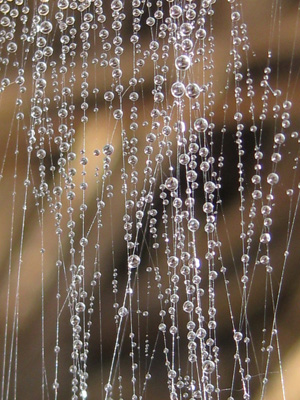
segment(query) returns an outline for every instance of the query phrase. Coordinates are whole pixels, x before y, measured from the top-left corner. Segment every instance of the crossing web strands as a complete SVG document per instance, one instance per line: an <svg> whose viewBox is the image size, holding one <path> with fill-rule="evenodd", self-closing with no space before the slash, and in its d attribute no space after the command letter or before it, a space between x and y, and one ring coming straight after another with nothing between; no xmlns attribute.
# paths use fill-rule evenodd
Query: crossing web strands
<svg viewBox="0 0 300 400"><path fill-rule="evenodd" d="M290 0L131 0L0 0L0 86L1 288L0 292L1 400L19 399L186 400L285 400L300 399L300 386L297 371L300 358L298 269L300 228L297 216L299 204L299 18L300 2Z"/></svg>

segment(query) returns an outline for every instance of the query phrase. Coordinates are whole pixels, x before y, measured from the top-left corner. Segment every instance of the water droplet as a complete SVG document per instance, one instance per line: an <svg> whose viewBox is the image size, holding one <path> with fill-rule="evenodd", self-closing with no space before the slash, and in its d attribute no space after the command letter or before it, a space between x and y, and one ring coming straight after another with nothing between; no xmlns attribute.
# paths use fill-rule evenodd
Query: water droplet
<svg viewBox="0 0 300 400"><path fill-rule="evenodd" d="M191 61L190 57L189 57L185 55L181 55L176 58L175 63L176 69L181 71L185 71L189 69L191 65Z"/></svg>
<svg viewBox="0 0 300 400"><path fill-rule="evenodd" d="M176 19L180 18L182 15L183 11L181 7L177 5L172 5L174 6L171 6L170 10L170 14L171 18Z"/></svg>
<svg viewBox="0 0 300 400"><path fill-rule="evenodd" d="M197 219L193 218L191 218L188 222L188 228L191 232L195 232L199 229L200 225L200 223Z"/></svg>
<svg viewBox="0 0 300 400"><path fill-rule="evenodd" d="M176 82L172 84L171 91L172 95L176 98L178 98L182 97L185 93L185 87L183 83L181 82Z"/></svg>
<svg viewBox="0 0 300 400"><path fill-rule="evenodd" d="M77 304L76 302L75 309L77 312L84 312L86 307L85 308L85 304L82 302L78 302Z"/></svg>
<svg viewBox="0 0 300 400"><path fill-rule="evenodd" d="M127 308L123 306L124 307L120 307L118 311L118 315L123 318L124 317L127 315L128 315L128 310Z"/></svg>
<svg viewBox="0 0 300 400"><path fill-rule="evenodd" d="M128 268L131 269L135 269L140 265L140 261L141 261L139 256L134 254L134 255L129 256L128 261Z"/></svg>
<svg viewBox="0 0 300 400"><path fill-rule="evenodd" d="M198 132L204 132L206 131L208 127L208 123L206 119L204 118L199 118L195 120L194 125L194 129Z"/></svg>
<svg viewBox="0 0 300 400"><path fill-rule="evenodd" d="M113 154L114 150L114 149L113 145L109 144L106 144L103 148L103 154L106 154L104 155L109 156Z"/></svg>
<svg viewBox="0 0 300 400"><path fill-rule="evenodd" d="M170 256L172 257L169 257L167 262L169 267L173 268L177 268L175 267L177 266L179 262L179 258L175 256Z"/></svg>
<svg viewBox="0 0 300 400"><path fill-rule="evenodd" d="M213 372L215 369L215 364L214 362L210 360L207 360L203 362L203 371L208 374L214 373Z"/></svg>
<svg viewBox="0 0 300 400"><path fill-rule="evenodd" d="M58 0L58 1L57 5L60 10L64 10L68 8L69 6L69 0Z"/></svg>
<svg viewBox="0 0 300 400"><path fill-rule="evenodd" d="M188 313L193 311L194 307L194 305L191 301L187 300L189 301L185 301L183 305L183 310Z"/></svg>
<svg viewBox="0 0 300 400"><path fill-rule="evenodd" d="M277 174L273 172L271 173L267 176L267 181L270 185L274 185L278 183L279 182L279 178L278 174Z"/></svg>
<svg viewBox="0 0 300 400"><path fill-rule="evenodd" d="M176 191L178 187L178 180L174 177L170 177L166 179L165 184L166 188L170 191Z"/></svg>
<svg viewBox="0 0 300 400"><path fill-rule="evenodd" d="M40 24L39 28L41 33L44 34L48 34L52 31L53 27L52 23L49 21L44 21Z"/></svg>
<svg viewBox="0 0 300 400"><path fill-rule="evenodd" d="M201 92L199 85L195 83L189 83L186 88L186 93L187 97L193 99L198 98Z"/></svg>

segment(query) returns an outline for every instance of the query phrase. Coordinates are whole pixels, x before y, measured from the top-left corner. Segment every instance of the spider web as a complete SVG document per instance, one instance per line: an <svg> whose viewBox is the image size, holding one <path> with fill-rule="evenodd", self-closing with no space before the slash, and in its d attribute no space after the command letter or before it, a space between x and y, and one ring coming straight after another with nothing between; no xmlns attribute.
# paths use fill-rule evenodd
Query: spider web
<svg viewBox="0 0 300 400"><path fill-rule="evenodd" d="M212 0L192 1L87 1L28 2L16 0L0 2L1 24L1 98L3 137L1 173L3 225L5 233L2 240L5 287L1 296L3 326L1 400L31 396L47 399L72 398L129 399L266 399L271 376L281 384L278 398L286 399L284 359L289 347L281 342L282 298L286 296L285 281L292 286L290 254L298 251L292 238L297 235L297 213L299 204L298 139L296 112L297 60L299 5L290 21L289 6L279 0L262 2L256 15L252 14L254 5L232 0L223 3Z"/></svg>

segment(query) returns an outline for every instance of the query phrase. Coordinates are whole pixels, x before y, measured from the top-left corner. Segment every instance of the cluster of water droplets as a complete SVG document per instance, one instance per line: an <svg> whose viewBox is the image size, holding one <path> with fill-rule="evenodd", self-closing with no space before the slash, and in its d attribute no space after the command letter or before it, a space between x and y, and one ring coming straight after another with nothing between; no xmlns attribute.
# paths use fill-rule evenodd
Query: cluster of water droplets
<svg viewBox="0 0 300 400"><path fill-rule="evenodd" d="M135 0L131 2L91 0L41 0L32 4L22 0L0 2L1 96L14 84L18 87L14 116L19 131L27 138L27 173L24 183L25 187L24 216L32 194L38 210L42 230L48 229L43 224L44 215L49 212L53 215L57 244L57 306L54 399L60 398L59 370L67 367L60 364L60 324L62 306L66 305L70 318L72 350L69 358L73 400L88 397L88 360L94 313L102 314L95 302L99 292L106 290L107 280L102 284L102 275L112 277L112 311L115 324L115 344L109 371L102 388L105 399L123 398L123 385L131 386L131 400L143 399L152 380L156 380L153 365L161 339L166 381L170 399L222 399L222 348L218 344L217 281L225 288L234 348L231 360L235 370L227 399L251 399L251 341L247 316L249 299L255 268L265 268L266 274L271 276L273 271L271 250L273 214L276 203L276 187L280 182L280 166L286 141L293 141L298 147L298 133L293 131L290 115L292 104L288 99L282 100L280 89L271 87L270 51L258 93L248 62L251 48L240 2L229 0L226 6L231 42L224 69L227 77L220 95L215 72L215 55L218 51L213 33L216 0L156 1ZM226 166L236 159L236 183L230 188L238 193L239 237L240 260L236 260L241 294L238 314L234 312L230 297L230 285L223 259L222 244L228 242L219 233L219 220L223 221L222 192ZM125 261L121 265L127 276L125 288L119 282L120 269L101 258L102 244L107 238L108 215L115 219L123 209L121 219L114 222L123 233ZM264 336L263 350L268 353L263 366L262 397L268 378L269 359L277 336L275 303L273 324L269 333L263 326ZM271 158L266 161L263 146L265 128L264 123L269 117L275 122L267 133L273 137ZM244 161L245 148L244 139L250 136L253 143L252 172L246 176ZM130 359L130 379L126 384L119 367L124 356ZM153 314L157 325L158 339L139 326L148 324ZM225 153L219 144L233 133L230 154ZM32 181L31 168L39 168L39 181ZM129 341L125 356L122 347L124 332ZM296 187L290 186L285 194L292 199ZM120 191L114 188L114 175L121 181ZM260 112L253 103L259 95L262 104ZM290 173L297 169L299 159L295 157ZM146 297L138 286L144 280ZM241 391L235 398L236 382ZM142 357L140 346L145 341ZM93 149L93 142L102 144Z"/></svg>

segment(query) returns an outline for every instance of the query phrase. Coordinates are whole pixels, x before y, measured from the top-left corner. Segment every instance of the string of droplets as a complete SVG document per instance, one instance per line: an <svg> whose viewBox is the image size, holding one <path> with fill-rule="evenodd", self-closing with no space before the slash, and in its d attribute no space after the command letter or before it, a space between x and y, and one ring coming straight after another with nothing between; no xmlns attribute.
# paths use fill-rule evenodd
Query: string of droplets
<svg viewBox="0 0 300 400"><path fill-rule="evenodd" d="M97 284L101 287L101 267L100 254L103 217L106 212L112 213L111 198L121 195L115 192L111 177L119 172L113 169L113 156L122 151L121 181L124 204L124 225L128 272L125 293L119 293L118 268L113 268L114 317L116 324L116 338L109 376L104 387L106 400L113 398L117 373L119 396L123 397L120 359L124 334L129 331L130 346L132 399L143 398L151 378L151 367L158 341L145 336L146 359L146 375L141 377L141 356L137 344L142 322L140 306L142 300L138 282L145 277L141 272L144 246L149 254L148 289L151 293L151 273L157 283L159 310L158 335L162 335L168 387L171 399L186 398L221 399L221 377L219 371L221 352L217 342L216 291L215 282L219 277L218 270L223 274L235 344L234 367L229 399L233 399L235 388L235 368L239 370L244 400L250 398L250 337L247 310L255 269L259 263L265 265L267 274L271 277L270 252L272 210L275 206L274 187L279 181L277 170L290 121L291 101L283 101L282 125L278 128L280 90L272 90L268 82L272 69L267 65L261 85L264 89L260 128L255 122L253 81L248 65L249 47L246 24L241 22L242 7L238 1L230 0L231 32L232 42L226 91L230 92L231 76L234 75L234 87L238 181L240 201L242 284L242 297L240 315L233 315L226 269L223 264L218 225L222 203L222 179L225 154L221 153L216 166L215 134L214 44L213 27L215 1L156 2L155 7L151 2L132 0L129 15L122 0L110 1L110 11L105 14L103 1L77 1L60 0L52 4L44 0L33 8L20 1L1 3L2 25L6 30L0 43L6 56L0 59L4 67L1 89L2 94L14 83L20 86L16 118L27 133L28 155L22 238L20 249L20 270L28 191L31 183L40 215L42 264L44 270L44 209L46 202L54 215L57 240L57 304L54 394L59 399L59 368L60 338L60 320L64 307L68 305L72 330L72 400L88 397L88 359ZM101 120L101 95L108 106L108 134L103 149L103 167L95 167L98 186L94 217L89 227L87 220L91 207L87 199L89 175L87 150L88 132L92 97L89 91L92 66L96 77L99 69L111 68L100 88L94 85L95 104L93 112ZM242 111L244 75L239 71L247 67L246 88L252 122L250 129L255 139L255 173L251 178L254 188L251 202L244 196L245 171L243 165L245 125ZM262 144L263 124L268 115L270 91L276 102L273 108L275 129L271 171L266 178L270 189L263 189L261 172L263 159ZM251 255L257 207L261 207L263 226L250 282ZM122 31L126 19L132 20L132 59L124 53ZM87 270L87 252L95 223L97 227L94 268L91 279ZM204 214L207 251L204 258L204 278L199 257L201 208ZM263 399L274 335L278 341L276 326L276 303L273 298L274 318L261 392ZM35 156L39 161L39 183L35 186L30 172ZM18 17L22 24L22 50L15 39ZM17 291L14 324L14 334L17 340L19 295ZM30 117L21 97L30 91ZM46 396L46 374L42 372L42 399ZM68 240L66 244L62 222L67 215ZM153 94L153 105L148 117L148 91ZM28 67L31 52L32 73L28 78L25 72ZM139 33L147 29L150 33L143 43ZM4 356L2 399L4 394L6 356ZM246 231L246 206L249 202L249 220ZM224 104L224 121L228 120L228 105ZM44 316L44 295L42 282L42 325ZM204 197L203 207L198 207L200 191ZM60 42L60 53L56 58L57 38ZM141 127L145 135L145 147L139 131ZM98 158L102 151L95 149L93 155ZM221 132L224 138L227 132L225 123ZM80 211L80 224L76 220L76 211ZM66 296L62 287L62 275L65 282ZM56 27L50 19L51 14L55 17ZM98 46L102 48L102 53L97 57ZM264 344L267 332L263 326ZM44 359L45 345L43 340L42 353ZM80 105L74 101L80 95ZM2 169L3 174L6 157L5 153ZM57 152L59 156L56 162L53 156ZM10 77L17 70L17 78ZM297 132L290 136L297 140ZM287 194L293 196L292 188ZM207 295L208 305L203 300Z"/></svg>

